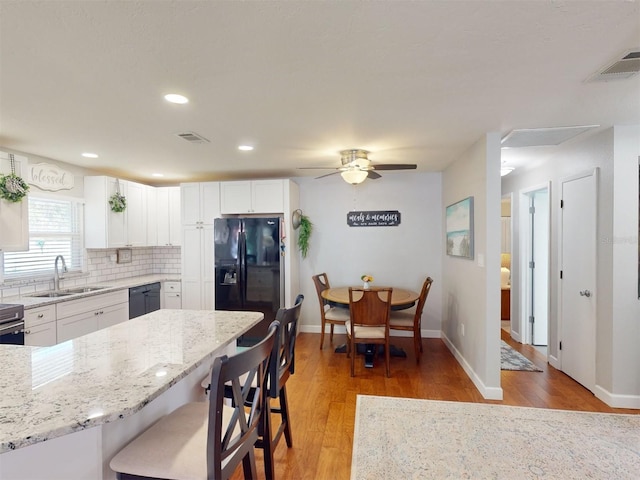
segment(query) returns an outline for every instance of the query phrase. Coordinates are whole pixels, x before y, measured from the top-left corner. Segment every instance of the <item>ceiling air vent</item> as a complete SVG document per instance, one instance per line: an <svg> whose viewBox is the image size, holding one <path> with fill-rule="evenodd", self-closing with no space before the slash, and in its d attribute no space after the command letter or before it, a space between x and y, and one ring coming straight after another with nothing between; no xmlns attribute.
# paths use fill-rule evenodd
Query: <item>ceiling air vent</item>
<svg viewBox="0 0 640 480"><path fill-rule="evenodd" d="M191 143L211 143L207 139L193 132L185 132L176 134L179 137Z"/></svg>
<svg viewBox="0 0 640 480"><path fill-rule="evenodd" d="M640 72L640 50L626 52L622 58L609 65L590 77L587 81L592 82L625 79L632 77Z"/></svg>

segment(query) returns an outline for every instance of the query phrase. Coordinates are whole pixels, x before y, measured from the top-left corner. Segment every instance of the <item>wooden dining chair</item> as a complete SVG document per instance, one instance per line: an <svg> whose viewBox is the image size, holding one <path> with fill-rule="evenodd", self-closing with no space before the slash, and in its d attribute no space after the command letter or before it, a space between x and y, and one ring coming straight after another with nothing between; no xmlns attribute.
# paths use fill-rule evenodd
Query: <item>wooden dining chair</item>
<svg viewBox="0 0 640 480"><path fill-rule="evenodd" d="M393 288L375 288L365 289L349 287L350 320L345 323L348 338L347 347L347 354L351 359L351 374L353 378L355 367L356 343L384 345L386 376L390 376L389 322L392 292Z"/></svg>
<svg viewBox="0 0 640 480"><path fill-rule="evenodd" d="M298 322L304 297L300 293L296 298L294 307L288 308L280 308L276 314L275 320L280 323L280 331L274 343L269 366L268 381L268 397L266 405L263 423L260 427L256 447L264 449L264 458L265 476L267 480L275 478L273 453L283 434L285 438L288 448L292 448L292 439L291 426L286 389L286 383L295 370L295 350ZM280 414L280 423L274 436L272 422L271 413ZM210 374L200 383L205 390L205 394L210 394ZM231 399L232 395L231 385L227 384L224 396ZM246 403L249 407L253 399L253 390L247 397ZM276 407L272 407L271 399L278 399L280 404Z"/></svg>
<svg viewBox="0 0 640 480"><path fill-rule="evenodd" d="M316 290L320 307L321 321L321 334L320 349L323 349L325 330L325 325L330 324L330 343L333 341L334 325L340 325L344 326L345 322L349 320L349 311L345 308L335 307L331 307L327 301L321 295L323 291L331 288L326 272L312 276Z"/></svg>
<svg viewBox="0 0 640 480"><path fill-rule="evenodd" d="M415 311L404 311L406 310L391 311L389 325L391 330L409 331L413 333L414 348L416 359L416 363L419 363L421 355L423 350L421 332L421 322L423 311L433 280L431 277L427 277L424 282L418 300Z"/></svg>
<svg viewBox="0 0 640 480"><path fill-rule="evenodd" d="M286 383L290 376L294 374L295 366L295 350L298 322L304 297L301 293L296 299L295 304L292 308L280 308L276 315L276 319L280 324L280 332L274 344L269 367L268 392L269 398L266 403L263 427L259 429L259 437L255 445L264 450L264 456L265 476L267 480L275 478L274 465L274 451L283 434L288 448L292 447L293 443L286 389ZM280 424L273 435L271 412L280 414ZM271 399L279 399L279 406L275 408L271 406Z"/></svg>
<svg viewBox="0 0 640 480"><path fill-rule="evenodd" d="M116 472L119 479L144 479L151 478L184 480L198 478L212 480L228 479L239 464L243 464L244 478L257 478L255 461L254 448L266 409L267 389L267 374L274 343L279 331L279 322L275 321L270 326L267 336L259 343L231 357L224 356L215 358L210 382L212 387L208 402L195 402L184 405L162 418L121 450L110 462L111 469ZM233 398L231 406L225 401L225 387L227 383L231 385ZM253 398L248 409L245 405L253 390Z"/></svg>

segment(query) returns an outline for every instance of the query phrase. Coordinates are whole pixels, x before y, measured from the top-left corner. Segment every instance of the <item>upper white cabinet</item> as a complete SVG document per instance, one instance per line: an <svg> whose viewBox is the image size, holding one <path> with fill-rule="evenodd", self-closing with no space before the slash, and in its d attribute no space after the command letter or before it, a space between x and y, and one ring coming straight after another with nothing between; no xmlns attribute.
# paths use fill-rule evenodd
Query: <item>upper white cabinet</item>
<svg viewBox="0 0 640 480"><path fill-rule="evenodd" d="M181 221L182 225L213 225L215 218L220 216L220 184L217 182L204 182L202 183L183 183L180 188L181 192Z"/></svg>
<svg viewBox="0 0 640 480"><path fill-rule="evenodd" d="M28 198L24 197L20 202L9 202L0 198L0 252L5 251L28 251L29 245ZM0 174L5 175L11 173L11 165L8 154L0 151ZM15 162L16 174L24 178L27 166L27 159L19 156L15 156Z"/></svg>
<svg viewBox="0 0 640 480"><path fill-rule="evenodd" d="M284 180L279 179L277 180L265 180L222 182L220 189L221 214L229 214L280 213L284 212L284 189L285 185Z"/></svg>
<svg viewBox="0 0 640 480"><path fill-rule="evenodd" d="M84 178L85 212L85 248L112 248L142 246L147 246L147 213L146 209L148 186L136 183L103 176L88 176ZM126 197L126 209L122 212L113 212L109 205L109 199L117 190L118 182L120 193Z"/></svg>
<svg viewBox="0 0 640 480"><path fill-rule="evenodd" d="M181 243L181 198L180 187L160 187L156 189L156 205L157 245L162 246L179 246Z"/></svg>
<svg viewBox="0 0 640 480"><path fill-rule="evenodd" d="M181 184L182 253L181 271L182 283L182 294L181 306L185 309L214 309L214 246L213 227L214 219L220 217L220 191L218 182L205 182L203 183L187 183Z"/></svg>

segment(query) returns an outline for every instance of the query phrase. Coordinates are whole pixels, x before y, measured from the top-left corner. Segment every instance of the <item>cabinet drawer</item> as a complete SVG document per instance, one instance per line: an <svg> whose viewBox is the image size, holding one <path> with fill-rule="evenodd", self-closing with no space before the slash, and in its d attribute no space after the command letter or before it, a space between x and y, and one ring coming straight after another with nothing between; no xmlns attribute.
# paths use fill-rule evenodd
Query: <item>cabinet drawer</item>
<svg viewBox="0 0 640 480"><path fill-rule="evenodd" d="M125 289L117 291L93 296L56 304L57 318L59 319L107 307L121 303L128 303L128 290Z"/></svg>
<svg viewBox="0 0 640 480"><path fill-rule="evenodd" d="M177 293L181 292L181 282L177 281L164 281L163 284L162 289L163 287L163 293Z"/></svg>
<svg viewBox="0 0 640 480"><path fill-rule="evenodd" d="M33 309L25 310L24 315L25 324L25 328L31 328L51 322L56 321L56 310L55 305L46 305L48 306L38 307Z"/></svg>

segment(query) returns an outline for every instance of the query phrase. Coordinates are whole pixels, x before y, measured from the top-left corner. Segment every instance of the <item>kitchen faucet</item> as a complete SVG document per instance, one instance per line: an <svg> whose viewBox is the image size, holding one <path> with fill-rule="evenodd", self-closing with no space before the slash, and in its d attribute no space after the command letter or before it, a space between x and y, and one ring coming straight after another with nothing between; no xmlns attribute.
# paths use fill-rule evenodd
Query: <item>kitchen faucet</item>
<svg viewBox="0 0 640 480"><path fill-rule="evenodd" d="M67 272L67 268L66 263L63 256L62 255L58 255L55 259L54 266L54 290L57 291L59 290L59 283L61 275L60 274L58 270L58 261L61 260L62 262L62 273L66 273Z"/></svg>

